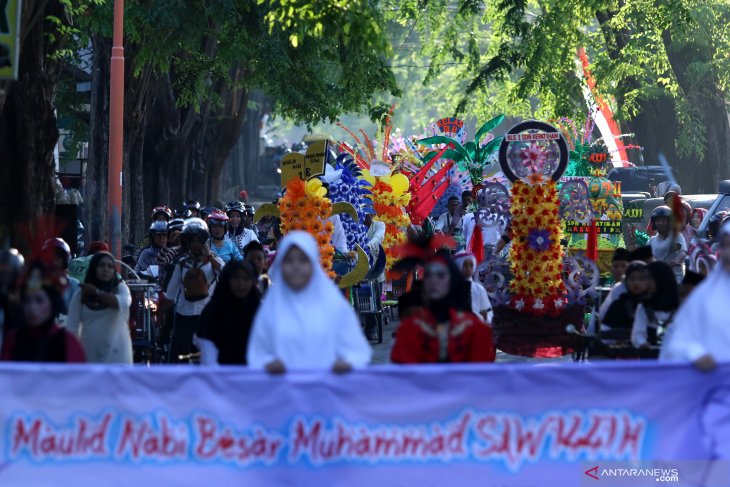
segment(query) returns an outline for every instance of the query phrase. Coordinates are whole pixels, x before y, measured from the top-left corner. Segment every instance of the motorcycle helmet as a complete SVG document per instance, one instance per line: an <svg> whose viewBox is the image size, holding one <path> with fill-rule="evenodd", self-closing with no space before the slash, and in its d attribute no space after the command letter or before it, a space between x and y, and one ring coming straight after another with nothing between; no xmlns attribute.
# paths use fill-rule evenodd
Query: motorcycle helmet
<svg viewBox="0 0 730 487"><path fill-rule="evenodd" d="M171 209L169 207L165 206L158 206L152 209L151 218L154 221L158 214L162 214L165 215L167 221L168 221L173 218L173 213Z"/></svg>
<svg viewBox="0 0 730 487"><path fill-rule="evenodd" d="M193 217L185 221L181 235L181 239L185 244L192 236L198 237L202 242L206 242L209 238L209 232L207 224L202 219Z"/></svg>
<svg viewBox="0 0 730 487"><path fill-rule="evenodd" d="M46 252L50 253L51 251L56 252L63 256L64 262L63 266L65 270L68 266L71 257L71 250L69 245L64 239L60 238L53 238L45 241L42 250L45 254ZM48 254L50 258L50 254Z"/></svg>
<svg viewBox="0 0 730 487"><path fill-rule="evenodd" d="M673 215L672 209L667 206L661 205L663 206L659 206L652 211L650 219L651 226L653 230L656 230L655 222L657 218L664 217L671 219Z"/></svg>

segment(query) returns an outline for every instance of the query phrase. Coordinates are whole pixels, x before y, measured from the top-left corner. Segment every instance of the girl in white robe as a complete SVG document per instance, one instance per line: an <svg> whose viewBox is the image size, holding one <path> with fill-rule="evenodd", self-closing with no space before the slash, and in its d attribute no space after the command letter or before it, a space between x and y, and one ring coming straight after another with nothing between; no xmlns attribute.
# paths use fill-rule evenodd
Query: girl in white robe
<svg viewBox="0 0 730 487"><path fill-rule="evenodd" d="M693 361L700 369L713 369L716 361L730 361L730 315L727 310L727 303L730 296L730 223L726 223L719 232L720 254L718 262L708 276L689 296L677 312L661 349L660 360L674 360Z"/></svg>
<svg viewBox="0 0 730 487"><path fill-rule="evenodd" d="M268 291L255 317L247 354L249 367L259 369L265 369L273 373L281 373L288 369L332 369L340 373L355 367L363 367L370 362L372 351L364 335L355 311L321 267L318 245L311 235L302 231L292 231L280 243L277 257L269 273L274 284Z"/></svg>

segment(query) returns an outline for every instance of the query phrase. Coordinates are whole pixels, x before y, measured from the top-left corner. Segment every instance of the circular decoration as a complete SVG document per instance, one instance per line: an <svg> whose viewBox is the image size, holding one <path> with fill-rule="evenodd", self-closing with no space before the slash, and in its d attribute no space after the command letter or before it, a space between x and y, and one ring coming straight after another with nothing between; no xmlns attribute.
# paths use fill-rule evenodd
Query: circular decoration
<svg viewBox="0 0 730 487"><path fill-rule="evenodd" d="M477 225L481 227L493 227L499 225L503 228L507 226L510 218L510 196L509 191L503 184L496 182L485 182L483 187L477 194L478 210L475 211L475 217Z"/></svg>
<svg viewBox="0 0 730 487"><path fill-rule="evenodd" d="M594 293L595 289L599 282L600 272L595 262L588 258L585 254L581 252L572 257L568 257L563 260L563 266L564 283L569 295L570 302L584 303L587 295Z"/></svg>
<svg viewBox="0 0 730 487"><path fill-rule="evenodd" d="M499 161L503 172L508 179L513 182L523 180L530 184L540 183L547 179L558 181L565 171L569 158L569 152L567 144L562 134L552 125L542 122L531 120L518 124L508 131L500 145L499 154Z"/></svg>
<svg viewBox="0 0 730 487"><path fill-rule="evenodd" d="M589 224L594 217L594 209L590 200L588 192L588 187L585 181L580 179L571 179L562 183L559 194L560 200L560 218L564 221L571 221L584 225Z"/></svg>
<svg viewBox="0 0 730 487"><path fill-rule="evenodd" d="M505 258L496 255L492 255L480 264L477 269L476 277L479 282L481 282L487 291L490 301L493 306L500 306L509 302L509 285L510 275L509 264Z"/></svg>

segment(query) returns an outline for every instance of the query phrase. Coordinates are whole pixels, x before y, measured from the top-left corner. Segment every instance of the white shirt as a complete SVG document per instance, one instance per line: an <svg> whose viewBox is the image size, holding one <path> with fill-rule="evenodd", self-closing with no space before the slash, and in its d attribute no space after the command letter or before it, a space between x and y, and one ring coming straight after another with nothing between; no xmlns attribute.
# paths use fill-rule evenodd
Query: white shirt
<svg viewBox="0 0 730 487"><path fill-rule="evenodd" d="M462 229L462 219L461 217L454 219L450 213L447 211L442 214L439 217L436 221L435 226L436 230L441 231L448 234L453 221L455 229Z"/></svg>
<svg viewBox="0 0 730 487"><path fill-rule="evenodd" d="M333 223L334 229L332 236L332 244L334 249L346 255L349 251L347 244L347 240L344 228L339 215L334 215L327 219L327 220Z"/></svg>
<svg viewBox="0 0 730 487"><path fill-rule="evenodd" d="M605 299L602 303L600 307L599 312L600 321L603 321L611 304L617 300L621 295L627 292L627 290L623 282L617 282L611 289Z"/></svg>
<svg viewBox="0 0 730 487"><path fill-rule="evenodd" d="M666 239L658 235L658 234L650 238L648 243L651 247L654 258L665 262L670 265L675 275L677 282L681 282L684 275L684 262L687 250L687 245L682 233L676 233L672 239L672 234L669 234ZM672 250L676 244L680 244L680 250Z"/></svg>
<svg viewBox="0 0 730 487"><path fill-rule="evenodd" d="M212 264L207 263L201 267L209 284L209 294L207 298L196 301L188 301L185 297L182 286L183 278L191 267L181 265L181 263L176 263L175 268L166 293L168 299L176 302L175 312L184 316L199 316L209 301L214 291L217 280L217 272L213 269ZM224 264L222 260L213 256L222 265Z"/></svg>
<svg viewBox="0 0 730 487"><path fill-rule="evenodd" d="M479 318L483 320L482 312L487 311L487 322L491 323L493 319L493 313L491 304L486 290L482 284L471 279L471 294L472 312L478 316Z"/></svg>
<svg viewBox="0 0 730 487"><path fill-rule="evenodd" d="M647 336L647 329L650 327L657 328L658 324L657 322L650 322L645 308L642 303L637 308L631 334L631 341L634 347L638 348L648 343ZM666 311L655 311L655 316L658 320L666 322L672 315L672 312Z"/></svg>
<svg viewBox="0 0 730 487"><path fill-rule="evenodd" d="M381 246L385 236L386 228L386 224L380 221L373 220L369 228L368 228L366 237L369 245L372 251L377 251L379 246Z"/></svg>
<svg viewBox="0 0 730 487"><path fill-rule="evenodd" d="M473 213L469 213L462 218L462 233L464 236L466 244L466 251L473 252L471 245L471 240L476 224L475 218ZM481 227L483 242L484 245L490 245L494 246L501 237L501 230L499 224L491 227Z"/></svg>

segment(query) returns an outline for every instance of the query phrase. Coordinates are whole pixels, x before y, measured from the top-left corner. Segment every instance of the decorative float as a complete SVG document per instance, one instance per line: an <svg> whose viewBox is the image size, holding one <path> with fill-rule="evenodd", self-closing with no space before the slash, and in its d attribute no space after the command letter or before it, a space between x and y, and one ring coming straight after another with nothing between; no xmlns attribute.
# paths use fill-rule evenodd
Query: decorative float
<svg viewBox="0 0 730 487"><path fill-rule="evenodd" d="M266 216L273 216L280 219L280 231L285 235L292 230L303 230L313 235L319 244L323 268L332 278L336 277L332 269L334 250L331 243L334 226L328 219L335 214L347 214L355 223L359 221L358 211L348 202L333 203L327 196L328 192L319 178L326 174L326 162L330 155L327 141L318 141L309 146L306 154L292 153L284 157L281 162L282 185L285 189L284 194L277 204L263 204L256 213L255 222ZM342 288L349 287L361 281L368 273L368 256L362 247L356 243L356 266L352 271L339 279L337 284Z"/></svg>
<svg viewBox="0 0 730 487"><path fill-rule="evenodd" d="M497 346L506 353L534 357L554 357L571 353L578 342L577 337L566 332L566 328L572 324L576 330L583 330L583 303L598 281L598 273L594 263L582 256L567 259L562 252L563 226L560 219L560 205L558 182L567 168L569 157L568 146L560 130L549 124L537 121L525 121L509 130L499 146L499 160L502 171L511 183L511 215L512 247L510 251L510 267L500 256L493 256L480 265L478 276L487 289L493 302L495 318L493 324L498 339Z"/></svg>

